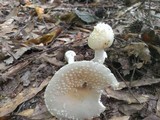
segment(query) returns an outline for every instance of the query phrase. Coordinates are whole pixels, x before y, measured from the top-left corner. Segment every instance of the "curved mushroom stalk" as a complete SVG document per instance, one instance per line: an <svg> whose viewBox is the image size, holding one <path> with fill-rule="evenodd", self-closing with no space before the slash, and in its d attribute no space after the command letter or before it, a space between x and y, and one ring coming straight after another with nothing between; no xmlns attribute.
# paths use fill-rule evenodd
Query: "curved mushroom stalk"
<svg viewBox="0 0 160 120"><path fill-rule="evenodd" d="M115 77L114 76L108 68L107 68L102 64L96 62L88 61L78 61L80 62L75 62L71 64L68 64L63 67L58 71L55 74L52 78L47 87L45 91L45 97L44 95L46 105L51 114L59 118L77 120L91 119L91 118L99 116L105 109L105 106L101 103L100 98L103 91L105 87L110 86L114 88L116 88L119 84Z"/></svg>
<svg viewBox="0 0 160 120"><path fill-rule="evenodd" d="M95 50L95 55L93 59L92 60L92 61L101 63L102 65L107 57L107 53L102 49L103 50Z"/></svg>
<svg viewBox="0 0 160 120"><path fill-rule="evenodd" d="M88 45L91 49L95 50L95 56L93 60L93 61L98 62L103 64L105 60L106 57L107 59L107 55L105 51L103 50L106 48L110 47L112 45L114 38L114 34L112 29L108 24L102 23L98 23L94 28L93 32L90 35L88 39Z"/></svg>

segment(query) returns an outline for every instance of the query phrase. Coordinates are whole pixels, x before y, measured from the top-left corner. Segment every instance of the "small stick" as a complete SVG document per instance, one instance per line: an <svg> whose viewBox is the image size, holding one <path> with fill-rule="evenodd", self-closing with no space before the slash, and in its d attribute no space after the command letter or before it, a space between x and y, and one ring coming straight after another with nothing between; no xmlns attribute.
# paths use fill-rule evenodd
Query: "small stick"
<svg viewBox="0 0 160 120"><path fill-rule="evenodd" d="M139 102L140 104L140 102L136 97L132 91L131 90L129 85L128 87L128 85L124 79L117 70L117 69L114 68L118 74L119 77L123 80L125 84L128 88L129 92L135 99L135 101L136 99L138 103Z"/></svg>

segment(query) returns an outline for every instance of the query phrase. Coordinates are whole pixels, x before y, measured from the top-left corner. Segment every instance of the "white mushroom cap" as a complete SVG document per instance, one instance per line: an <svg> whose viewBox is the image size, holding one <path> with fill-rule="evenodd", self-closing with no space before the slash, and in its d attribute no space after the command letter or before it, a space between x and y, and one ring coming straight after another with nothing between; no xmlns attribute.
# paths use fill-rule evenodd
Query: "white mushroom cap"
<svg viewBox="0 0 160 120"><path fill-rule="evenodd" d="M103 90L106 86L111 86L116 89L119 84L114 76L108 68L107 68L103 65L99 63L90 61L78 61L80 62L75 62L71 64L68 64L60 69L52 78L47 87L45 91L44 99L45 97L45 103L50 113L58 118L71 119L75 120L80 120L89 119L94 117L99 116L99 114L105 110L105 106L101 103L100 98L101 94Z"/></svg>
<svg viewBox="0 0 160 120"><path fill-rule="evenodd" d="M69 64L74 62L74 58L76 55L76 53L74 51L70 50L68 50L65 54L65 59Z"/></svg>
<svg viewBox="0 0 160 120"><path fill-rule="evenodd" d="M112 29L111 26L107 25L109 24L102 23L98 23L94 28L93 32L91 33L88 39L88 43L89 47L93 49L94 50L98 50L110 47L112 45L114 38L114 34Z"/></svg>

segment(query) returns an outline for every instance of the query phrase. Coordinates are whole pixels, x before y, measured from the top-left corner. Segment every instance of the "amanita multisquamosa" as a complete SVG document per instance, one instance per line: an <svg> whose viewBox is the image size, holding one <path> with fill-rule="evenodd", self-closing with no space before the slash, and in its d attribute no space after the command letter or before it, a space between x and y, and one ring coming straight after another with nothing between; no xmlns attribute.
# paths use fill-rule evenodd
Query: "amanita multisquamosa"
<svg viewBox="0 0 160 120"><path fill-rule="evenodd" d="M44 99L45 97L45 103L49 111L52 115L57 117L57 118L66 120L68 119L75 120L79 120L90 119L94 117L98 116L105 110L105 106L101 103L100 98L103 91L105 87L111 86L114 90L115 89L117 88L119 84L115 77L107 67L106 67L102 64L98 62L90 61L80 61L74 62L74 57L76 54L72 51L68 51L65 53L65 57L69 64L66 65L57 71L54 76L53 76L46 89L45 92Z"/></svg>
<svg viewBox="0 0 160 120"><path fill-rule="evenodd" d="M94 28L93 32L90 35L88 39L88 46L94 50L95 52L95 56L93 60L93 61L101 63L104 63L105 59L106 57L107 59L107 55L105 51L103 50L106 48L110 47L112 45L114 38L114 34L112 29L108 24L102 23L98 23Z"/></svg>

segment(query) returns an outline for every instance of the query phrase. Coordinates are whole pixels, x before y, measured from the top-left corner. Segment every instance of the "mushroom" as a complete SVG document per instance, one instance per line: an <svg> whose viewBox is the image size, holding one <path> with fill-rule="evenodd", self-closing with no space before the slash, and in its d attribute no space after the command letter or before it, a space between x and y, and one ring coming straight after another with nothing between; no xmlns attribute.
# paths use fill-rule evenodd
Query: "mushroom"
<svg viewBox="0 0 160 120"><path fill-rule="evenodd" d="M74 58L76 55L76 53L74 51L70 50L66 52L65 55L65 59L68 63L69 64L74 62Z"/></svg>
<svg viewBox="0 0 160 120"><path fill-rule="evenodd" d="M79 120L90 119L94 117L99 116L105 109L105 107L101 102L100 98L103 91L105 87L110 86L112 86L115 90L119 84L114 76L109 69L102 64L98 63L99 62L87 61L78 61L74 62L73 57L71 54L66 54L64 55L69 55L70 57L67 56L66 57L69 62L71 57L72 60L72 63L66 65L58 70L52 78L47 87L44 95L45 103L49 111L52 115L58 117L56 118L67 120L65 119Z"/></svg>
<svg viewBox="0 0 160 120"><path fill-rule="evenodd" d="M107 59L107 55L105 51L103 50L106 48L110 47L112 45L114 38L114 34L112 29L108 24L102 23L98 23L94 28L93 32L90 35L88 39L88 45L91 49L95 50L95 56L93 60L93 61L98 62L103 64L105 60L106 57Z"/></svg>

